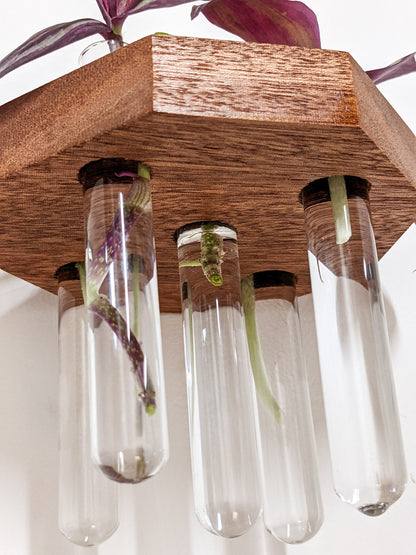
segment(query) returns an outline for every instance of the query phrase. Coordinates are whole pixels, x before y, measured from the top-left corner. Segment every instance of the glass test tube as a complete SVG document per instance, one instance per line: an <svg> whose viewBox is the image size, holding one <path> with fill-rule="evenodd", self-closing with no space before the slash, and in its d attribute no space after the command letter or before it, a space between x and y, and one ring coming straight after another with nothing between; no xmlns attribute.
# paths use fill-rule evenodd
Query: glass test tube
<svg viewBox="0 0 416 555"><path fill-rule="evenodd" d="M406 473L400 425L396 400L384 306L380 285L376 247L370 217L369 193L370 185L366 180L351 176L335 176L314 181L302 190L300 197L304 207L310 270L329 441L335 489L339 497L366 515L375 516L382 514L400 497L405 487Z"/></svg>
<svg viewBox="0 0 416 555"><path fill-rule="evenodd" d="M303 542L315 535L321 526L323 519L322 503L318 475L315 440L307 379L305 370L296 300L296 277L291 273L283 271L264 271L255 273L242 280L243 299L248 342L253 373L256 386L263 462L262 466L264 521L267 530L277 539L292 544Z"/></svg>
<svg viewBox="0 0 416 555"><path fill-rule="evenodd" d="M212 533L226 537L234 537L244 534L256 521L260 511L260 498L258 480L258 451L254 385L251 374L242 307L237 241L235 229L217 222L198 222L180 228L176 233L179 260L186 367L187 373L189 425L195 510L200 523Z"/></svg>
<svg viewBox="0 0 416 555"><path fill-rule="evenodd" d="M56 273L59 285L58 291L59 313L59 351L60 369L59 376L60 438L59 461L59 530L73 543L84 546L98 545L112 535L118 527L117 485L105 477L92 460L88 385L87 328L87 316L81 290L79 266L84 266L84 262L68 264L59 268Z"/></svg>
<svg viewBox="0 0 416 555"><path fill-rule="evenodd" d="M124 483L138 483L158 472L168 459L168 444L157 281L148 168L135 161L120 159L102 159L88 164L82 168L79 175L84 191L86 234L86 293L89 318L88 334L92 394L94 455L101 469L113 480Z"/></svg>

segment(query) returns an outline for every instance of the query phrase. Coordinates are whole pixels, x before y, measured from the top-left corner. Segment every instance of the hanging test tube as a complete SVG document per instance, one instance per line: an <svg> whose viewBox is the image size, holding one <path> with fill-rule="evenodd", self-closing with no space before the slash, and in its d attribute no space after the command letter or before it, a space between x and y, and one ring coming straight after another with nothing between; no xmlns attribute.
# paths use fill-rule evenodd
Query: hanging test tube
<svg viewBox="0 0 416 555"><path fill-rule="evenodd" d="M256 386L262 453L262 471L264 522L267 529L276 539L292 544L304 542L314 536L320 528L323 520L321 496L318 476L315 440L307 379L304 363L299 321L296 302L296 277L291 273L283 271L262 271L242 279L242 289L246 328L252 369Z"/></svg>
<svg viewBox="0 0 416 555"><path fill-rule="evenodd" d="M406 472L383 300L380 285L376 247L370 217L369 191L370 185L366 180L351 176L334 176L314 181L301 191L300 199L304 207L309 261L326 417L335 490L339 497L366 515L375 516L382 514L402 495L406 481Z"/></svg>
<svg viewBox="0 0 416 555"><path fill-rule="evenodd" d="M113 480L123 483L138 483L155 474L163 467L168 457L168 444L157 281L148 168L135 161L120 159L102 159L88 164L80 170L79 177L84 189L86 236L86 293L89 318L88 339L91 378L93 447L94 455L103 472Z"/></svg>
<svg viewBox="0 0 416 555"><path fill-rule="evenodd" d="M91 546L100 544L114 533L118 526L117 485L107 478L93 463L91 452L90 418L88 386L87 327L87 317L81 289L80 276L83 272L84 262L68 264L59 268L56 273L58 284L59 322L59 355L60 365L59 380L60 434L59 465L59 529L71 542L84 546Z"/></svg>
<svg viewBox="0 0 416 555"><path fill-rule="evenodd" d="M255 410L255 395L246 340L242 305L236 232L232 227L216 222L197 222L178 229L176 233L179 261L187 383L189 424L194 497L196 515L204 528L217 535L231 538L242 535L256 522L260 511L260 493L258 473L257 417Z"/></svg>

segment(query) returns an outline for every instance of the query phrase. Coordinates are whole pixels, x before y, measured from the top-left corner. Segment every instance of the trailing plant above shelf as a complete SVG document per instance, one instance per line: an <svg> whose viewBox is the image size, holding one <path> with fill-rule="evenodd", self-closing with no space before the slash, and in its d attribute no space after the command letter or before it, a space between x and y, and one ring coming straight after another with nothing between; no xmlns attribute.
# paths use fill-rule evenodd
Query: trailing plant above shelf
<svg viewBox="0 0 416 555"><path fill-rule="evenodd" d="M303 2L291 0L210 0L191 8L191 19L202 13L211 23L249 42L267 43L314 48L321 48L319 24L315 13ZM0 61L0 77L31 61L92 35L99 34L108 41L110 50L114 50L123 46L122 28L125 21L129 16L148 10L178 6L195 0L96 0L104 21L89 18L61 23L47 28L35 34ZM394 78L416 71L415 52L386 67L368 71L368 75L376 84Z"/></svg>

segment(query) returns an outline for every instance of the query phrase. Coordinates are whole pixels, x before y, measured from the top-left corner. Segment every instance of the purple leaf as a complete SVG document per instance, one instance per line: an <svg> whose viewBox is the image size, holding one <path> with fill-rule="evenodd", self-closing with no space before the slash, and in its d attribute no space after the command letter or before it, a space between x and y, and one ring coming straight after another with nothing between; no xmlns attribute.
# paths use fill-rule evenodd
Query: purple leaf
<svg viewBox="0 0 416 555"><path fill-rule="evenodd" d="M129 12L130 10L134 9L141 4L146 3L142 0L116 0L117 2L117 13L121 15L122 15Z"/></svg>
<svg viewBox="0 0 416 555"><path fill-rule="evenodd" d="M193 8L191 15L193 20L200 12L213 24L240 37L246 41L253 42L320 48L320 38L319 27L315 13L302 2L287 0L212 0L208 3Z"/></svg>
<svg viewBox="0 0 416 555"><path fill-rule="evenodd" d="M141 390L140 396L144 403L148 414L152 414L156 411L155 392L149 376L149 372L145 363L144 355L140 344L134 334L128 327L126 322L121 315L105 296L99 294L88 306L88 310L106 322L117 338L129 358L132 365L132 369Z"/></svg>
<svg viewBox="0 0 416 555"><path fill-rule="evenodd" d="M111 19L115 17L121 13L119 10L119 0L97 0L97 2L101 10L105 10L104 11L110 18Z"/></svg>
<svg viewBox="0 0 416 555"><path fill-rule="evenodd" d="M74 21L58 24L45 29L35 34L20 46L0 61L0 78L15 69L35 59L89 36L99 33L105 38L109 38L112 34L111 30L103 23L99 21L91 19L82 19Z"/></svg>
<svg viewBox="0 0 416 555"><path fill-rule="evenodd" d="M132 228L139 217L143 215L143 208L149 199L150 192L148 180L141 177L137 174L130 174L133 178L132 186L123 204L122 213L117 212L103 242L96 253L89 269L87 278L88 288L97 292L106 275L110 266L119 254Z"/></svg>
<svg viewBox="0 0 416 555"><path fill-rule="evenodd" d="M111 23L110 8L108 4L107 0L96 0L98 6L108 27L111 27Z"/></svg>
<svg viewBox="0 0 416 555"><path fill-rule="evenodd" d="M376 84L398 77L405 75L412 72L416 71L416 52L404 57L388 66L383 68L367 71L367 74L373 81Z"/></svg>
<svg viewBox="0 0 416 555"><path fill-rule="evenodd" d="M139 0L141 1L133 0L120 0L120 3L128 5L128 9L124 12L126 16L129 15L150 9L155 9L172 7L186 3L191 2L196 0Z"/></svg>
<svg viewBox="0 0 416 555"><path fill-rule="evenodd" d="M121 27L125 19L129 16L146 10L171 7L194 1L196 0L97 0L97 2L101 1L104 4L110 4L109 9L111 13L111 19L112 27ZM116 7L114 12L114 5L116 2Z"/></svg>

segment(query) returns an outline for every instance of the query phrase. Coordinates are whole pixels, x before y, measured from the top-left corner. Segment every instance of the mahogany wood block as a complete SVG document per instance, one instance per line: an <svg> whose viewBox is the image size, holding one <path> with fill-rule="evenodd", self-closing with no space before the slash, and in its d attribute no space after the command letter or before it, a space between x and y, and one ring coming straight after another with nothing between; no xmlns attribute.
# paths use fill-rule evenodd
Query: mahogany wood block
<svg viewBox="0 0 416 555"><path fill-rule="evenodd" d="M303 214L297 198L302 187L315 178L336 174L351 174L367 178L373 185L370 197L379 256L386 252L413 221L416 208L416 138L353 59L347 53L314 49L168 36L151 36L136 42L0 107L0 268L55 293L57 288L53 275L58 266L84 258L82 186L77 181L78 170L89 161L105 157L123 157L143 161L152 168L152 190L161 311L180 311L176 244L171 239L176 228L192 221L216 219L237 227L242 275L274 267L298 274L298 294L310 291Z"/></svg>

